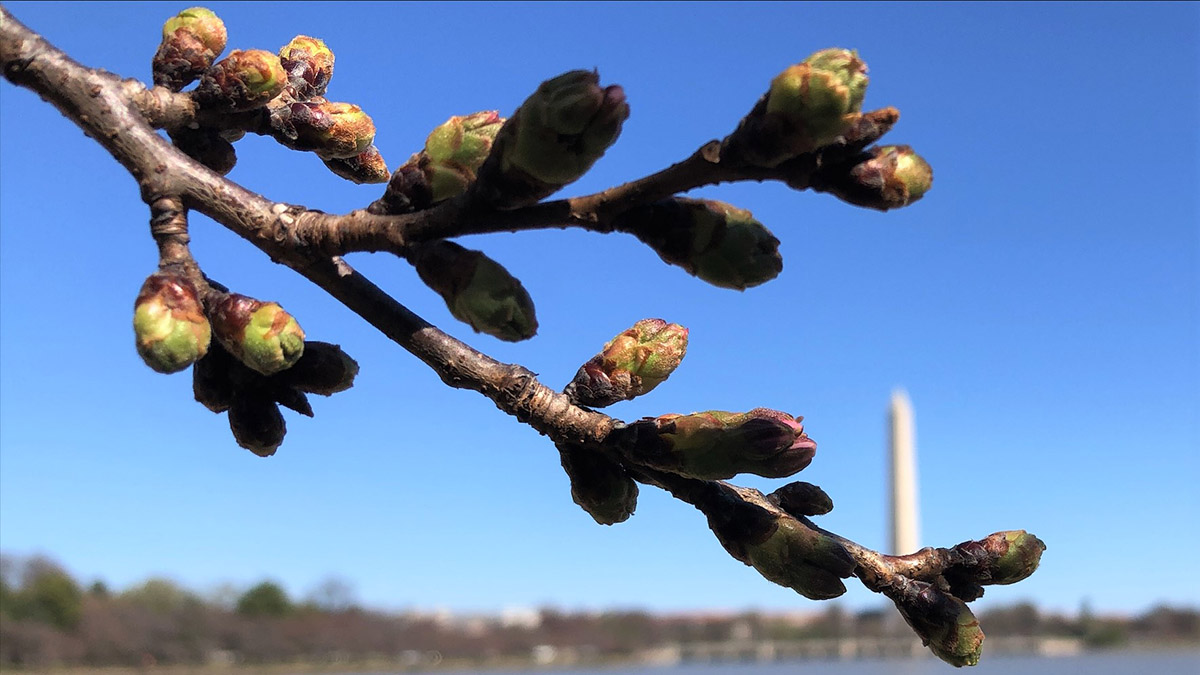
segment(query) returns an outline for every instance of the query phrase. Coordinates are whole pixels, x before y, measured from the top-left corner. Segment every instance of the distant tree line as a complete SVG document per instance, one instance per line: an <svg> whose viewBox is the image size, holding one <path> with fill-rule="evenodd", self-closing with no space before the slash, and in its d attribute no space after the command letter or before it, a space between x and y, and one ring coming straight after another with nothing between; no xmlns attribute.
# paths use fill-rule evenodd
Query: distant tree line
<svg viewBox="0 0 1200 675"><path fill-rule="evenodd" d="M828 639L881 636L892 632L891 608L851 613L834 604L821 614L808 617L770 615L748 612L739 614L664 616L642 611L568 613L544 608L531 620L505 621L498 617L448 617L414 613L390 614L358 607L348 583L329 579L303 600L294 600L281 585L267 580L241 591L206 598L167 579L154 578L117 593L101 581L83 585L57 564L47 559L0 556L0 666L36 668L56 666L125 666L296 663L342 665L385 661L398 666L429 667L431 653L447 664L525 663L538 646L573 650L597 661L629 658L640 651L672 643L748 640ZM1086 608L1074 617L1043 613L1031 604L1025 603L983 611L990 636L1073 636L1096 648L1127 643L1200 644L1200 610L1159 607L1133 618L1096 617Z"/></svg>

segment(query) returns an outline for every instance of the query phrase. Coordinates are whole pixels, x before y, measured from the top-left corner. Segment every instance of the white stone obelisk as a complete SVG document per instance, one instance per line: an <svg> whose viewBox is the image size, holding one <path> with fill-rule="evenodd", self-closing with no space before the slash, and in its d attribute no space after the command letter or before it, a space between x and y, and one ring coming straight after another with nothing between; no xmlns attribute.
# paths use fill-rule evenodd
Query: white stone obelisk
<svg viewBox="0 0 1200 675"><path fill-rule="evenodd" d="M919 550L919 539L915 431L912 407L907 394L903 389L897 389L892 392L889 411L891 526L891 554L902 555Z"/></svg>

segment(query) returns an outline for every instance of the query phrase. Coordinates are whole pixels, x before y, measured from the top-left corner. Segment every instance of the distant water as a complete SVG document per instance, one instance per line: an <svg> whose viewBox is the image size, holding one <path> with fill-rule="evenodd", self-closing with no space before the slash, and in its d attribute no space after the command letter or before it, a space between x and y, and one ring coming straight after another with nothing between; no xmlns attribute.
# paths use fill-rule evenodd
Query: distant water
<svg viewBox="0 0 1200 675"><path fill-rule="evenodd" d="M1200 652L1147 652L1128 651L1099 653L1062 657L1013 656L1005 655L985 656L975 668L956 669L933 658L909 661L824 661L816 660L766 664L680 665L667 667L649 667L573 670L501 671L506 673L532 672L538 675L843 675L948 675L952 673L977 675L1200 675ZM497 675L497 671L468 672L459 670L455 675Z"/></svg>

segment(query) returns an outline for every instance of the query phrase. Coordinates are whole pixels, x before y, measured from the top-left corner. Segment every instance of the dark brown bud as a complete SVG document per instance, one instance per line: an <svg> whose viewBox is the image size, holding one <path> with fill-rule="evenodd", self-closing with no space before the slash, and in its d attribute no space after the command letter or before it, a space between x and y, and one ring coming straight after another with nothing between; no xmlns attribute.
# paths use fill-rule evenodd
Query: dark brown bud
<svg viewBox="0 0 1200 675"><path fill-rule="evenodd" d="M196 129L180 128L169 133L170 137L177 147L183 152L208 168L221 175L226 175L235 167L237 160L236 153L232 144L215 131L207 129Z"/></svg>
<svg viewBox="0 0 1200 675"><path fill-rule="evenodd" d="M228 412L229 423L235 439L239 445L263 457L272 456L283 442L286 432L286 424L275 402L263 396L256 395L236 396Z"/></svg>
<svg viewBox="0 0 1200 675"><path fill-rule="evenodd" d="M195 400L213 412L218 413L228 410L233 401L237 387L233 372L235 368L245 368L222 347L218 341L213 341L206 355L193 365L193 391Z"/></svg>
<svg viewBox="0 0 1200 675"><path fill-rule="evenodd" d="M305 392L328 396L351 388L359 369L357 362L346 354L338 345L316 341L306 341L303 353L295 365L276 376L287 384Z"/></svg>
<svg viewBox="0 0 1200 675"><path fill-rule="evenodd" d="M392 173L383 196L368 207L369 212L378 215L395 215L414 212L428 208L433 202L432 190L425 172L420 167L422 152L413 155L408 161Z"/></svg>
<svg viewBox="0 0 1200 675"><path fill-rule="evenodd" d="M275 386L270 391L272 399L279 404L307 417L313 417L314 413L305 393L294 387L282 386Z"/></svg>
<svg viewBox="0 0 1200 675"><path fill-rule="evenodd" d="M610 525L627 520L634 512L639 491L637 486L620 465L595 450L570 444L559 443L558 447L562 466L570 478L572 499L599 524Z"/></svg>
<svg viewBox="0 0 1200 675"><path fill-rule="evenodd" d="M809 483L797 481L786 485L769 494L767 499L788 513L797 517L823 515L831 511L833 507L832 499L819 487Z"/></svg>

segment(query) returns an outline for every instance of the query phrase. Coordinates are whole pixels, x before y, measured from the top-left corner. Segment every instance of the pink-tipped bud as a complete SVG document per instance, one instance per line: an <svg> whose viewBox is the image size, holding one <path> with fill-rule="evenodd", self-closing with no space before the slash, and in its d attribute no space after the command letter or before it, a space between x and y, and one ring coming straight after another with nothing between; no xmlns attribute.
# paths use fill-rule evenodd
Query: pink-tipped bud
<svg viewBox="0 0 1200 675"><path fill-rule="evenodd" d="M696 478L713 480L730 478L740 473L751 473L769 478L780 478L792 475L807 467L815 455L816 443L804 433L802 418L766 408L758 408L745 413L711 411L686 415L668 414L651 419L662 445L641 459L666 470Z"/></svg>

